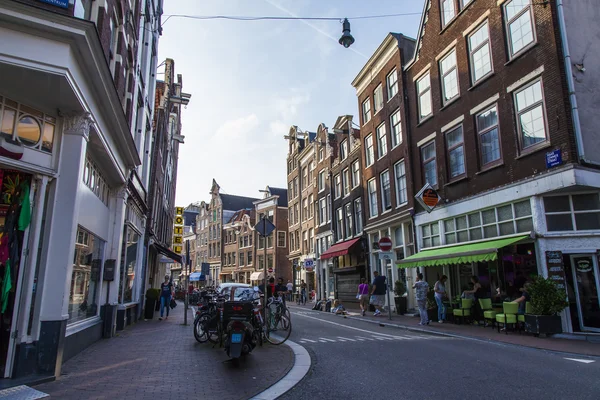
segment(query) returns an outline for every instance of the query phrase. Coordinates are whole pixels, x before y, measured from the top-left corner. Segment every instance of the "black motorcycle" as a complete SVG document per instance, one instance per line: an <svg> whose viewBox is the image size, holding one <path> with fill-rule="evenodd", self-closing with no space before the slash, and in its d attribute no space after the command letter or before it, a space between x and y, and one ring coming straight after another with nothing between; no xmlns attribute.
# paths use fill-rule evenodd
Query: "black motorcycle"
<svg viewBox="0 0 600 400"><path fill-rule="evenodd" d="M233 359L239 358L243 355L249 354L256 346L260 341L260 330L256 329L255 318L255 313L257 305L257 301L255 291L250 289L247 295L238 297L238 300L234 300L226 301L223 306L223 323L226 335L225 348L228 356Z"/></svg>

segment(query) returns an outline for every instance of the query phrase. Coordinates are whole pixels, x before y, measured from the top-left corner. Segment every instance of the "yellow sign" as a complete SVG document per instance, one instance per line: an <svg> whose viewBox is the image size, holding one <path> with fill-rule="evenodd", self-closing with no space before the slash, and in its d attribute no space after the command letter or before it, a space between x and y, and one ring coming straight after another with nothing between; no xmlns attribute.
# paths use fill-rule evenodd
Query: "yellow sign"
<svg viewBox="0 0 600 400"><path fill-rule="evenodd" d="M176 244L181 244L183 243L183 239L182 236L174 236L174 238L173 242Z"/></svg>
<svg viewBox="0 0 600 400"><path fill-rule="evenodd" d="M183 216L184 208L182 207L176 207L175 210L175 215L181 216L182 214Z"/></svg>
<svg viewBox="0 0 600 400"><path fill-rule="evenodd" d="M173 251L177 254L181 254L182 252L182 246L178 245L174 246L173 247Z"/></svg>
<svg viewBox="0 0 600 400"><path fill-rule="evenodd" d="M183 239L182 234L183 236L183 230L184 220L183 215L184 211L184 207L175 207L175 214L173 232L173 251L177 254L181 254L183 249L182 250Z"/></svg>
<svg viewBox="0 0 600 400"><path fill-rule="evenodd" d="M174 224L177 225L183 225L184 221L183 217L181 216L176 216L174 220Z"/></svg>
<svg viewBox="0 0 600 400"><path fill-rule="evenodd" d="M174 226L174 232L173 230L174 235L182 235L183 233L183 227L181 226Z"/></svg>

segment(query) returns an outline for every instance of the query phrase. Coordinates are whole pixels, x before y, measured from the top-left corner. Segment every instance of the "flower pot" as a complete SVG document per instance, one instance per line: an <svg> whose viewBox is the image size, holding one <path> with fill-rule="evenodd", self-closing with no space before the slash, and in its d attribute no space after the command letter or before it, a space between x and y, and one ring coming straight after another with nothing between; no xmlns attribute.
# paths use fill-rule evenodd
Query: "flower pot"
<svg viewBox="0 0 600 400"><path fill-rule="evenodd" d="M395 305L397 314L402 315L404 315L407 311L407 298L405 297L394 297Z"/></svg>
<svg viewBox="0 0 600 400"><path fill-rule="evenodd" d="M155 299L148 299L147 297L144 312L144 318L149 320L153 319L154 311L155 311L156 301Z"/></svg>
<svg viewBox="0 0 600 400"><path fill-rule="evenodd" d="M525 314L525 330L530 333L532 333L537 336L541 334L545 334L545 335L562 333L562 325L560 316L537 315Z"/></svg>

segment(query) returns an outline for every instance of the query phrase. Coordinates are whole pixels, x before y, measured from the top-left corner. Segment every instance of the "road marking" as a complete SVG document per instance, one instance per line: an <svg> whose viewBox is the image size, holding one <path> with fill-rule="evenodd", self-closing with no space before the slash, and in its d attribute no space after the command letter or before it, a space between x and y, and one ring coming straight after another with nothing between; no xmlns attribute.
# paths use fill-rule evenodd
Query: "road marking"
<svg viewBox="0 0 600 400"><path fill-rule="evenodd" d="M303 338L299 341L307 342L316 343L316 341L310 339L304 338Z"/></svg>
<svg viewBox="0 0 600 400"><path fill-rule="evenodd" d="M320 341L323 341L336 342L336 340L334 340L326 338L321 337L320 339L319 337Z"/></svg>
<svg viewBox="0 0 600 400"><path fill-rule="evenodd" d="M596 361L594 360L584 359L566 358L564 359L568 360L578 362L586 364L594 363Z"/></svg>
<svg viewBox="0 0 600 400"><path fill-rule="evenodd" d="M339 336L338 335L338 339L341 341L351 341L353 342L357 340L353 339L347 338Z"/></svg>
<svg viewBox="0 0 600 400"><path fill-rule="evenodd" d="M375 339L369 338L367 338L359 336L356 338L359 338L359 340L365 340L372 341Z"/></svg>
<svg viewBox="0 0 600 400"><path fill-rule="evenodd" d="M367 333L373 335L377 335L390 337L394 338L398 336L388 334L375 332L364 329L349 326L331 321L328 321L323 319L310 316L306 315L298 314L295 312L292 314L296 314L304 318L307 318L317 320L326 323L354 330Z"/></svg>

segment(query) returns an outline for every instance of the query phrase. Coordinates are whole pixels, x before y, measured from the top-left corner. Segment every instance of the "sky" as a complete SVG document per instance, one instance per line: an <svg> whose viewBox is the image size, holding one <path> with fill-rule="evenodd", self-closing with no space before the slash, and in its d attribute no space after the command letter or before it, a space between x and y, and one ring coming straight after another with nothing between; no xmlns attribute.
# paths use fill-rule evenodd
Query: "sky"
<svg viewBox="0 0 600 400"><path fill-rule="evenodd" d="M159 42L159 59L172 58L175 62L175 73L183 76L183 91L192 95L190 103L182 113L182 132L186 142L180 146L177 183L176 202L179 206L210 199L209 191L214 178L224 193L260 198L265 186L287 188L286 171L287 142L284 138L292 125L315 133L320 122L331 128L339 115L358 115L358 102L352 81L390 31L416 37L424 0L165 0L164 14L244 16L349 17L355 42L348 50L338 43L342 28L341 21L288 20L260 21L199 20L171 17L163 26L163 33ZM412 14L376 19L351 19L358 16L394 14Z"/></svg>

